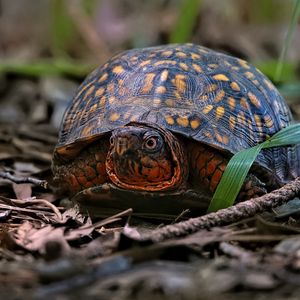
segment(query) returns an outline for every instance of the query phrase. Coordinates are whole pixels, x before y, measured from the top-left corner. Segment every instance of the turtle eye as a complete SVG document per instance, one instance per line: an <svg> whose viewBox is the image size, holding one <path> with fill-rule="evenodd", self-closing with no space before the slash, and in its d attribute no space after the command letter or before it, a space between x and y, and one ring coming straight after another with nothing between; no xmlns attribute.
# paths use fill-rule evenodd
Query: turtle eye
<svg viewBox="0 0 300 300"><path fill-rule="evenodd" d="M149 150L151 151L156 150L160 148L162 144L162 142L159 136L150 136L145 139L144 144L145 149Z"/></svg>

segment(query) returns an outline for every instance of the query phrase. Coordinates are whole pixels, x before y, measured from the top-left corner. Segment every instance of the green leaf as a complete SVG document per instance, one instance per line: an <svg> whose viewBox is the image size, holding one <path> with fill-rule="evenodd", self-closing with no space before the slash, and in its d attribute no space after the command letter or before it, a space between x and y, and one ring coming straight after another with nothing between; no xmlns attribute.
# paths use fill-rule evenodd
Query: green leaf
<svg viewBox="0 0 300 300"><path fill-rule="evenodd" d="M85 64L81 64L75 61L52 59L54 60L45 60L33 63L19 62L6 62L0 63L0 73L10 73L23 75L30 76L37 76L37 77L45 75L67 75L75 77L82 77L87 75L95 66Z"/></svg>
<svg viewBox="0 0 300 300"><path fill-rule="evenodd" d="M170 35L170 39L169 42L172 43L183 43L189 41L190 38L192 34L192 31L196 21L196 19L199 13L199 9L202 1L200 0L185 0L187 1L183 1L183 3L181 9L180 8L181 13L173 31Z"/></svg>
<svg viewBox="0 0 300 300"><path fill-rule="evenodd" d="M293 32L294 32L298 22L298 20L300 13L300 0L297 0L294 7L292 16L290 22L287 34L286 35L282 50L280 56L276 70L276 72L274 77L276 82L279 82L281 78L283 67L287 52L289 46L292 38Z"/></svg>
<svg viewBox="0 0 300 300"><path fill-rule="evenodd" d="M234 155L229 162L226 168L214 194L207 212L212 212L227 207L232 206L239 192L250 169L261 149L266 148L284 146L295 144L300 144L300 124L294 124L282 129L266 141L251 148L239 152Z"/></svg>

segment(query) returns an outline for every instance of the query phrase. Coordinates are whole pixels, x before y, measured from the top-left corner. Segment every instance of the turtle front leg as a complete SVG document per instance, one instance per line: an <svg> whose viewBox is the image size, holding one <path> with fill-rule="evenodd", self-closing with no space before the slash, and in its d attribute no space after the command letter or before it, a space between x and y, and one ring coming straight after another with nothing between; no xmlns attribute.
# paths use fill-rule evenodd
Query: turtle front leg
<svg viewBox="0 0 300 300"><path fill-rule="evenodd" d="M190 155L189 159L190 161L190 180L192 185L197 189L203 189L212 194L214 193L220 181L229 160L218 152L218 151L208 146L200 145L196 143L191 142L188 146L188 152ZM258 197L262 195L268 193L265 187L266 185L262 182L253 174L248 174L242 188L237 198L237 201L242 201L247 200L251 198Z"/></svg>
<svg viewBox="0 0 300 300"><path fill-rule="evenodd" d="M104 141L99 141L94 144L84 148L82 152L77 156L75 160L68 162L62 163L59 165L53 167L54 178L54 182L59 188L61 194L67 193L73 195L83 190L91 187L100 185L104 183L109 182L108 176L106 172L106 168L105 163L108 151L109 144L107 140L102 140Z"/></svg>

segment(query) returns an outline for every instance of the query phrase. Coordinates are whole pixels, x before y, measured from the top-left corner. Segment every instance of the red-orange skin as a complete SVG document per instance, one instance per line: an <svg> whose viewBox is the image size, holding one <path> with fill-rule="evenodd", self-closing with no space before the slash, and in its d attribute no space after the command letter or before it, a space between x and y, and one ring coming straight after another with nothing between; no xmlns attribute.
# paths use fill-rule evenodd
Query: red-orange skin
<svg viewBox="0 0 300 300"><path fill-rule="evenodd" d="M90 145L79 154L75 160L68 164L62 165L61 168L57 170L56 178L66 182L65 188L67 189L69 193L74 194L78 193L80 191L90 187L101 185L109 180L107 174L105 164L106 159L109 147L107 140L102 140L95 145Z"/></svg>
<svg viewBox="0 0 300 300"><path fill-rule="evenodd" d="M211 149L198 143L192 142L188 145L188 150L190 157L190 171L194 181L202 182L204 186L212 192L214 192L222 176L226 166L228 162L228 159L221 155L217 150Z"/></svg>
<svg viewBox="0 0 300 300"><path fill-rule="evenodd" d="M67 182L67 188L70 193L75 194L82 190L108 182L113 181L111 176L107 175L107 158L112 153L109 149L108 140L101 140L89 146L80 153L76 159L70 164L65 166L65 169L57 174L63 174L63 179ZM226 166L228 159L224 157L216 150L212 149L207 146L191 140L184 142L185 151L188 153L186 162L189 166L189 175L181 179L189 182L185 182L186 186L197 187L214 192L220 180ZM123 176L120 174L113 174L125 187L130 184L130 188L138 190L149 190L149 186L147 186L147 182L151 182L151 186L152 190L162 182L169 180L173 175L174 169L172 166L172 159L165 157L159 161L155 161L145 154L140 161L142 165L132 162L131 167L127 176ZM139 173L145 177L134 176ZM172 189L171 185L168 189ZM57 175L58 178L62 175Z"/></svg>

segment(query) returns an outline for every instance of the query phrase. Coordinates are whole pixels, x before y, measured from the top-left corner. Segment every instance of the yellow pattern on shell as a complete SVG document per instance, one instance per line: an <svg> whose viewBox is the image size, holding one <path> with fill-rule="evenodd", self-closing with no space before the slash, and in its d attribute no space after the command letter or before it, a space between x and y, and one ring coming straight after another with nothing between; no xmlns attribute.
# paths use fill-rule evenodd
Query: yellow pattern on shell
<svg viewBox="0 0 300 300"><path fill-rule="evenodd" d="M223 90L219 90L216 95L214 99L214 102L217 103L221 101L224 97L225 95L225 91Z"/></svg>
<svg viewBox="0 0 300 300"><path fill-rule="evenodd" d="M229 106L232 111L235 110L236 106L236 100L232 97L228 97L227 101Z"/></svg>
<svg viewBox="0 0 300 300"><path fill-rule="evenodd" d="M197 64L193 63L192 66L196 72L200 73L203 72L202 68Z"/></svg>
<svg viewBox="0 0 300 300"><path fill-rule="evenodd" d="M165 118L166 122L170 125L174 125L175 121L174 121L173 117L169 116L171 115L166 115Z"/></svg>
<svg viewBox="0 0 300 300"><path fill-rule="evenodd" d="M258 108L260 108L261 104L259 100L253 93L249 92L248 91L248 96L252 104L256 106Z"/></svg>
<svg viewBox="0 0 300 300"><path fill-rule="evenodd" d="M204 115L205 114L207 114L213 109L213 105L209 104L210 105L205 106L203 110Z"/></svg>
<svg viewBox="0 0 300 300"><path fill-rule="evenodd" d="M229 81L229 78L224 74L217 74L212 77L215 79L221 81Z"/></svg>
<svg viewBox="0 0 300 300"><path fill-rule="evenodd" d="M231 82L230 84L231 88L235 91L240 91L240 89L239 85L235 82Z"/></svg>
<svg viewBox="0 0 300 300"><path fill-rule="evenodd" d="M178 117L176 120L178 125L185 127L187 127L189 125L189 121L187 117L185 116L183 117Z"/></svg>
<svg viewBox="0 0 300 300"><path fill-rule="evenodd" d="M108 78L108 73L104 73L99 79L98 82L100 82L100 83L104 81Z"/></svg>
<svg viewBox="0 0 300 300"><path fill-rule="evenodd" d="M116 74L120 74L124 72L125 71L123 67L120 65L115 66L112 70L112 72Z"/></svg>
<svg viewBox="0 0 300 300"><path fill-rule="evenodd" d="M216 118L219 119L223 117L225 112L225 108L222 106L218 106L216 110Z"/></svg>
<svg viewBox="0 0 300 300"><path fill-rule="evenodd" d="M198 128L200 125L200 120L194 119L196 120L191 120L190 124L192 129L194 129L194 130Z"/></svg>

